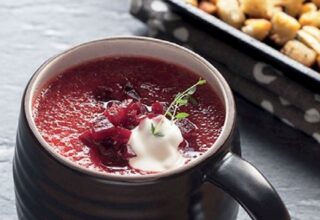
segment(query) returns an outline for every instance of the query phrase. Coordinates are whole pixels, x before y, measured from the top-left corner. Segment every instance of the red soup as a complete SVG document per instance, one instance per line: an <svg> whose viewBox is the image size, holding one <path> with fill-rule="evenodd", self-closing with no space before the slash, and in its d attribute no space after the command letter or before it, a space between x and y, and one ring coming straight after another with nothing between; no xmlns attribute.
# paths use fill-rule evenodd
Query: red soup
<svg viewBox="0 0 320 220"><path fill-rule="evenodd" d="M37 127L43 137L55 151L72 161L86 168L102 172L121 174L144 174L145 172L131 168L127 160L135 156L127 143L130 136L130 132L145 117L151 118L160 114L164 114L176 96L197 82L200 78L195 73L181 66L155 59L142 57L124 57L110 57L93 60L73 67L62 72L57 77L47 84L35 98L33 105L33 116ZM197 87L197 91L189 97L188 102L179 107L179 111L186 113L183 117L174 121L181 131L184 140L179 146L179 150L187 162L202 155L216 140L220 134L225 118L225 110L221 101L211 87L207 83Z"/></svg>

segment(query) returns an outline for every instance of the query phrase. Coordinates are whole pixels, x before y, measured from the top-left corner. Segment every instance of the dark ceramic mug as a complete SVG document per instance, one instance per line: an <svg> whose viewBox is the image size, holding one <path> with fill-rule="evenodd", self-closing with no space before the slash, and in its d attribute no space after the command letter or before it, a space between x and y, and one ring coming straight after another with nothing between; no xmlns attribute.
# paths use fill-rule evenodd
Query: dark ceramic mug
<svg viewBox="0 0 320 220"><path fill-rule="evenodd" d="M235 139L234 135L236 116L235 105L231 90L222 76L213 66L200 56L187 49L171 43L150 38L136 37L116 37L87 43L75 47L45 62L34 74L27 87L23 97L22 106L17 135L16 149L13 163L17 210L19 219L34 220L53 219L101 219L130 220L134 219L167 220L201 219L228 220L235 220L238 212L238 205L234 199L242 205L253 219L262 220L290 220L289 214L282 201L274 189L261 173L250 164L232 153L232 143ZM213 87L223 102L226 110L226 118L221 135L214 144L204 155L188 164L178 168L157 174L138 176L124 176L112 174L104 174L83 168L62 157L51 148L43 139L37 129L33 120L31 109L34 95L51 79L68 67L99 57L114 55L149 56L183 65L197 73Z"/></svg>

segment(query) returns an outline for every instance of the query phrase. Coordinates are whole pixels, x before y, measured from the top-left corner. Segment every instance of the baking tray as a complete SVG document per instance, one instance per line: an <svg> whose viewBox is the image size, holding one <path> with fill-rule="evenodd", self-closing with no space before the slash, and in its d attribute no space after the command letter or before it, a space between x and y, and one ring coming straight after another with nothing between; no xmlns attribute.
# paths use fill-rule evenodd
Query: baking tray
<svg viewBox="0 0 320 220"><path fill-rule="evenodd" d="M317 93L320 93L320 73L299 63L283 54L276 49L263 42L261 42L249 36L212 15L208 14L193 6L188 4L181 0L164 0L171 5L173 10L177 13L182 15L184 20L196 25L200 29L204 30L213 37L228 43L232 47L246 53L246 54L271 65L280 71L289 78L309 89Z"/></svg>

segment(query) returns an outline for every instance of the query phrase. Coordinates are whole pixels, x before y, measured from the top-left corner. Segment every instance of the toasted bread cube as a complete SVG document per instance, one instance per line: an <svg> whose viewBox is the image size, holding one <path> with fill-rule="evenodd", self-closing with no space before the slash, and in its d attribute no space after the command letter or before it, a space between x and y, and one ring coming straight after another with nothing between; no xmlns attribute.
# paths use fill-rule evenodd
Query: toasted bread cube
<svg viewBox="0 0 320 220"><path fill-rule="evenodd" d="M317 7L314 3L310 2L304 4L303 5L300 12L300 16L305 13L312 12L313 12L317 11Z"/></svg>
<svg viewBox="0 0 320 220"><path fill-rule="evenodd" d="M244 22L245 20L245 16L243 12L241 11L240 6L237 0L217 0L217 5L216 3L217 9L217 13L218 15L222 20L236 28L240 28Z"/></svg>
<svg viewBox="0 0 320 220"><path fill-rule="evenodd" d="M300 18L299 19L300 24L303 26L309 25L312 26L319 27L320 29L320 11L315 11L317 12L310 12L302 14Z"/></svg>
<svg viewBox="0 0 320 220"><path fill-rule="evenodd" d="M198 1L196 0L185 0L186 3L192 5L196 7L198 7Z"/></svg>
<svg viewBox="0 0 320 220"><path fill-rule="evenodd" d="M272 26L270 21L269 21L265 19L249 19L245 21L245 26L241 28L243 32L257 39L262 41L263 40L266 38L270 31Z"/></svg>
<svg viewBox="0 0 320 220"><path fill-rule="evenodd" d="M313 3L317 5L317 7L319 7L320 9L320 0L312 0Z"/></svg>
<svg viewBox="0 0 320 220"><path fill-rule="evenodd" d="M297 34L297 39L303 43L311 48L319 54L320 54L320 39L318 40L307 32L303 30L299 30Z"/></svg>
<svg viewBox="0 0 320 220"><path fill-rule="evenodd" d="M303 4L304 0L283 0L283 5L285 9L285 12L294 17L296 17L300 12L303 6Z"/></svg>
<svg viewBox="0 0 320 220"><path fill-rule="evenodd" d="M282 49L281 52L293 59L309 67L310 67L315 63L316 59L316 52L308 47L302 43L296 40L290 40L292 41L288 41Z"/></svg>
<svg viewBox="0 0 320 220"><path fill-rule="evenodd" d="M243 12L251 17L258 18L269 18L271 17L270 12L272 4L272 1L268 0L240 0L241 6L241 8Z"/></svg>
<svg viewBox="0 0 320 220"><path fill-rule="evenodd" d="M205 1L203 1L199 4L199 8L204 11L210 14L214 14L215 13L217 9L215 5L213 3Z"/></svg>
<svg viewBox="0 0 320 220"><path fill-rule="evenodd" d="M276 7L272 7L270 10L269 14L271 15L270 18L272 18L272 16L279 12L283 12L283 8L280 6L274 6Z"/></svg>
<svg viewBox="0 0 320 220"><path fill-rule="evenodd" d="M316 27L312 26L305 26L301 29L303 30L310 34L311 35L319 41L320 41L320 29Z"/></svg>
<svg viewBox="0 0 320 220"><path fill-rule="evenodd" d="M285 44L287 41L291 40L295 37L297 32L300 28L300 24L299 23L296 19L283 12L277 12L273 17L271 21L272 25L272 33L271 38L276 44L281 45Z"/></svg>

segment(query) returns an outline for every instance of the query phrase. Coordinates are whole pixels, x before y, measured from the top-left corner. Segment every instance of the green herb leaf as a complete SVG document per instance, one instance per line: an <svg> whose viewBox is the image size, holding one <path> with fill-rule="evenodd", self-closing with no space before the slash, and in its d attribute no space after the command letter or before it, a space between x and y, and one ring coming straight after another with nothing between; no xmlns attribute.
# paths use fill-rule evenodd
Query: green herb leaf
<svg viewBox="0 0 320 220"><path fill-rule="evenodd" d="M155 134L155 127L153 123L151 123L151 132L154 136Z"/></svg>
<svg viewBox="0 0 320 220"><path fill-rule="evenodd" d="M188 99L180 99L175 102L178 104L180 105L178 106L182 106L187 104L188 103Z"/></svg>
<svg viewBox="0 0 320 220"><path fill-rule="evenodd" d="M159 132L158 132L154 134L154 136L159 137L164 137L164 134L163 134Z"/></svg>
<svg viewBox="0 0 320 220"><path fill-rule="evenodd" d="M188 90L188 95L193 95L196 91L197 87L196 89L196 86L192 87Z"/></svg>
<svg viewBox="0 0 320 220"><path fill-rule="evenodd" d="M199 85L204 85L206 82L207 81L200 78L197 83L188 88L184 91L177 94L172 102L171 102L164 115L166 116L170 116L172 122L175 119L180 119L185 118L189 116L189 114L184 112L180 113L177 113L177 112L181 106L187 105L189 103L189 99L193 104L197 104L198 103L197 100L192 97L192 95L196 92L198 84ZM153 132L156 133L158 132Z"/></svg>
<svg viewBox="0 0 320 220"><path fill-rule="evenodd" d="M198 85L202 85L206 84L206 80L204 80L200 78L197 84Z"/></svg>
<svg viewBox="0 0 320 220"><path fill-rule="evenodd" d="M159 125L155 126L153 125L155 124L151 123L151 131L152 135L154 135L156 137L164 137L164 133L163 135L162 133L157 131L157 126Z"/></svg>
<svg viewBox="0 0 320 220"><path fill-rule="evenodd" d="M189 115L189 114L185 112L181 112L179 113L174 117L177 119L183 119L188 117Z"/></svg>

